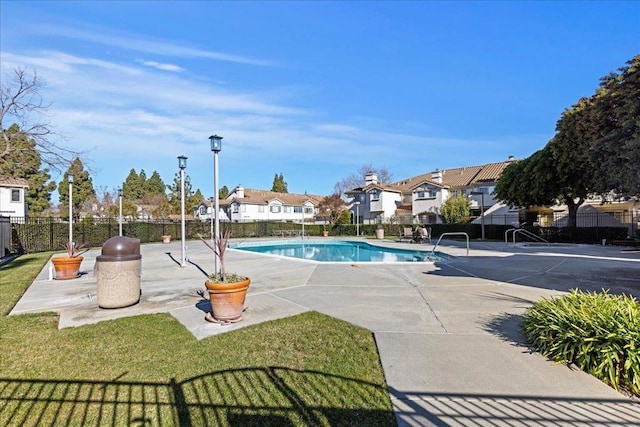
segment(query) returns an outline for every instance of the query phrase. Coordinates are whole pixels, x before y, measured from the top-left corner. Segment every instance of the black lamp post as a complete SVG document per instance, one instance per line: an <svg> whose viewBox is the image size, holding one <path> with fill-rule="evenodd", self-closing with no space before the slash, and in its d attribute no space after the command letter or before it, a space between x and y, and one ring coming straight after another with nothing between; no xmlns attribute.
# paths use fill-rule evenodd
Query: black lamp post
<svg viewBox="0 0 640 427"><path fill-rule="evenodd" d="M211 145L211 150L214 154L214 203L212 215L215 215L215 229L213 234L212 232L212 239L214 242L218 242L220 237L219 220L219 201L218 178L218 172L219 168L218 163L218 155L222 148L222 141L223 137L217 135L213 135L209 137ZM216 254L215 258L214 271L216 275L220 272L220 262L218 254Z"/></svg>
<svg viewBox="0 0 640 427"><path fill-rule="evenodd" d="M178 164L180 169L181 189L181 267L186 267L186 260L185 223L185 202L184 175L187 162L187 157L182 155L178 157Z"/></svg>

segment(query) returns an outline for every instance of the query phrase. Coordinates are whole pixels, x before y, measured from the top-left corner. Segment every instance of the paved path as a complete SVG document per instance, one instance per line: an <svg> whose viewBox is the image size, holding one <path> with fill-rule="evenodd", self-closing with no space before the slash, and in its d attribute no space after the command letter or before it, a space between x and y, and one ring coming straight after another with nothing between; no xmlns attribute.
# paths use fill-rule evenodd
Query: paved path
<svg viewBox="0 0 640 427"><path fill-rule="evenodd" d="M198 242L189 242L187 268L179 267L180 243L142 245L142 297L140 303L129 308L104 310L97 307L93 265L98 251L87 252L83 264L84 276L71 281L51 283L47 265L11 313L59 311L61 328L144 313L169 312L199 339L254 324L313 310L348 321L371 330L375 336L394 408L399 425L590 425L625 426L640 425L640 405L586 374L562 365L555 365L527 348L518 329L523 311L540 298L554 296L575 287L592 290L608 289L640 296L640 254L613 247L585 246L510 248L498 243L473 243L469 257L457 242L446 242L441 249L457 258L434 264L321 264L233 251L228 253L227 270L252 277L252 285L247 301L250 308L240 324L221 326L204 322L204 315L209 309L208 302L200 296L206 272L212 267L212 254ZM410 243L371 242L396 247L416 247Z"/></svg>

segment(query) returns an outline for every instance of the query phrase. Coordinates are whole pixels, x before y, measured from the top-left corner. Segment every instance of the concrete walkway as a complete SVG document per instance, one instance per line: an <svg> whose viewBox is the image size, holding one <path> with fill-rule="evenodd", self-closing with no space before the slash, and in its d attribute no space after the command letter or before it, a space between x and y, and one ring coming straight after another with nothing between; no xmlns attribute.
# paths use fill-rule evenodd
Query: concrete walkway
<svg viewBox="0 0 640 427"><path fill-rule="evenodd" d="M99 249L85 254L82 277L69 281L50 281L48 264L10 314L51 311L60 313L60 328L146 313L169 312L199 339L254 324L313 310L365 327L374 333L398 423L402 426L453 425L558 425L623 426L640 425L640 405L586 374L563 365L556 365L528 349L518 329L523 311L540 298L560 295L571 288L590 290L610 289L612 293L625 292L640 297L640 252L624 252L621 248L595 246L509 247L499 243L473 242L468 258L459 243L448 241L438 249L456 257L440 263L380 264L324 264L259 255L233 250L228 253L227 270L252 277L252 284L247 300L249 308L242 323L226 326L207 323L203 317L209 309L208 301L201 296L206 271L212 269L213 254L199 242L188 242L189 266L179 267L180 243L142 245L142 295L140 303L128 308L105 310L97 307L94 263ZM378 244L395 247L417 247L407 243L369 241Z"/></svg>

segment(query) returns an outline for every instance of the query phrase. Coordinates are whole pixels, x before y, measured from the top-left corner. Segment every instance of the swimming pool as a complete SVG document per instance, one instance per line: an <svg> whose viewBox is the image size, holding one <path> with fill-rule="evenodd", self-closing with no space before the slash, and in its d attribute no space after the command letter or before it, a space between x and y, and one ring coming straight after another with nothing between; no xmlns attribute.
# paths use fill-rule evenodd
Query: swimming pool
<svg viewBox="0 0 640 427"><path fill-rule="evenodd" d="M400 249L377 246L365 242L343 241L311 241L262 242L246 242L230 245L230 248L240 250L285 257L289 257L322 262L427 262L443 261L449 258L444 253L436 252L432 255L431 251Z"/></svg>

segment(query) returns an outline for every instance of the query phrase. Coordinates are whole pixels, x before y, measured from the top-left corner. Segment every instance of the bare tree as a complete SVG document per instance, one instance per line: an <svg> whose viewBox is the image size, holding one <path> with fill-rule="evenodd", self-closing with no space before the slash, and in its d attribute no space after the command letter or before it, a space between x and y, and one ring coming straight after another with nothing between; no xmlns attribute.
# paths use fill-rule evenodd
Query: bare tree
<svg viewBox="0 0 640 427"><path fill-rule="evenodd" d="M41 160L52 169L59 171L70 164L73 159L78 157L80 153L61 146L50 139L54 135L50 124L42 120L42 116L50 106L43 101L40 91L46 86L46 82L37 76L36 71L30 72L25 68L18 67L13 70L13 75L4 80L1 88L0 101L0 128L2 132L2 139L0 143L0 159L3 159L18 149L13 142L16 138L26 137L35 141L36 149L41 154ZM16 123L19 128L19 132L9 132L9 121Z"/></svg>
<svg viewBox="0 0 640 427"><path fill-rule="evenodd" d="M356 173L352 173L338 182L334 186L334 193L340 194L344 194L345 192L365 185L365 176L369 173L375 173L377 176L378 182L383 183L390 183L393 177L390 171L385 166L377 168L370 164L363 164Z"/></svg>

